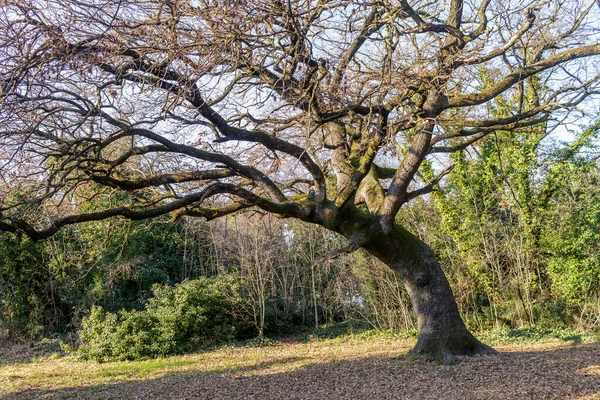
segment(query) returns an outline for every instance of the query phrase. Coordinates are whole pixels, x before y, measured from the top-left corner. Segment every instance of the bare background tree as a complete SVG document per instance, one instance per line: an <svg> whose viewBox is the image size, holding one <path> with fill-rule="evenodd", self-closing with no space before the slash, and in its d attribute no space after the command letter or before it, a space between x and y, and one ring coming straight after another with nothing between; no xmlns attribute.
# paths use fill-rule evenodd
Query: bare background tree
<svg viewBox="0 0 600 400"><path fill-rule="evenodd" d="M553 129L598 93L598 12L594 1L412 1L305 0L244 2L231 0L199 1L62 1L9 1L4 3L0 20L1 83L0 130L2 180L9 186L0 203L0 230L21 231L35 239L46 239L66 225L118 216L139 220L167 214L213 219L250 207L323 226L346 237L350 244L338 254L363 247L390 267L407 288L417 319L419 338L413 353L448 362L456 355L493 353L492 349L476 340L463 325L450 287L431 249L395 221L399 209L413 198L432 192L452 167L442 155L464 149L493 132L522 130L542 124ZM490 115L488 102L509 94L519 105L504 115ZM82 213L72 211L94 199L95 208Z"/></svg>

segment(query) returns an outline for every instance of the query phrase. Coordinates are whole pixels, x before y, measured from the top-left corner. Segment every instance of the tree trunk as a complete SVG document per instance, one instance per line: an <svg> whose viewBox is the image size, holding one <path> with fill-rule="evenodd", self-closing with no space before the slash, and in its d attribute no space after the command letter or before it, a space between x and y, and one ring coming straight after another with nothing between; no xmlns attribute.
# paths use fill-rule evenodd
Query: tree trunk
<svg viewBox="0 0 600 400"><path fill-rule="evenodd" d="M380 227L369 230L364 248L395 271L407 289L417 318L418 330L418 342L411 351L412 355L422 357L428 360L448 364L456 361L456 356L496 354L495 350L476 339L466 328L460 316L456 302L450 286L431 249L426 244L399 225L395 225L393 231L384 233Z"/></svg>

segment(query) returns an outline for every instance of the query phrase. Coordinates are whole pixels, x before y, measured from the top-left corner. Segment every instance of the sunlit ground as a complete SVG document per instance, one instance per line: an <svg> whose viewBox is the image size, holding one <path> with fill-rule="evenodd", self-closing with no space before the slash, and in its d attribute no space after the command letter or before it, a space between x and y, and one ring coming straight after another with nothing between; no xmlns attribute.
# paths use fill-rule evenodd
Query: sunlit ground
<svg viewBox="0 0 600 400"><path fill-rule="evenodd" d="M292 342L263 347L225 347L209 352L146 361L97 364L82 362L70 357L47 356L35 359L11 360L6 357L0 367L0 399L78 398L85 399L436 399L600 399L600 343L553 339L494 345L502 353L498 356L463 359L458 365L444 366L418 361L405 357L414 340L374 337L346 336L335 339L317 339L306 342Z"/></svg>

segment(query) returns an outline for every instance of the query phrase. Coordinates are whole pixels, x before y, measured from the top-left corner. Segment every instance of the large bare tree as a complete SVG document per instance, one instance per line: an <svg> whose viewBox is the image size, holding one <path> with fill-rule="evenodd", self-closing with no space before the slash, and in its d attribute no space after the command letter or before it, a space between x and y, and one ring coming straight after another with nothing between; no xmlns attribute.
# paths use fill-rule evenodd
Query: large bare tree
<svg viewBox="0 0 600 400"><path fill-rule="evenodd" d="M457 355L488 354L494 351L474 338L462 322L450 286L430 247L394 221L401 207L415 197L431 192L451 169L446 154L462 150L495 130L525 130L543 123L550 130L598 94L599 14L595 1L545 0L446 0L442 1L400 0L90 0L4 0L0 17L0 146L1 174L0 231L24 232L34 239L46 239L66 225L118 216L135 220L168 214L212 219L250 207L324 226L348 238L350 246L338 252L364 248L395 271L408 290L418 320L419 336L413 353L447 362ZM490 107L505 98L517 103L507 111L490 113Z"/></svg>

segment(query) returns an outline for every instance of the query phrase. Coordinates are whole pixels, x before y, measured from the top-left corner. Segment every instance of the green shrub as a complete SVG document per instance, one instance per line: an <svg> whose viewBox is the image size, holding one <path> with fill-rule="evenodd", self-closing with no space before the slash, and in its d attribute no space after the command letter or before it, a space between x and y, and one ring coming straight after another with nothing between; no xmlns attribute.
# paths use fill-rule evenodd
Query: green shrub
<svg viewBox="0 0 600 400"><path fill-rule="evenodd" d="M233 340L243 332L247 332L248 320L242 315L234 315L234 311L242 309L238 280L230 276L219 277L185 281L175 287L155 285L153 289L153 296L143 311L120 311L116 313L108 313L99 307L94 307L88 317L84 319L80 333L81 345L79 353L82 358L101 362L113 360L133 360L181 353L200 348L216 343Z"/></svg>
<svg viewBox="0 0 600 400"><path fill-rule="evenodd" d="M107 313L100 307L92 307L90 315L82 321L82 327L79 333L80 338L83 344L79 350L81 356L86 359L90 359L102 362L113 358L113 342L118 323L116 314Z"/></svg>
<svg viewBox="0 0 600 400"><path fill-rule="evenodd" d="M46 327L54 322L55 315L52 311L56 310L56 306L50 296L42 296L48 287L45 281L45 274L43 261L43 246L17 235L0 231L0 334L8 333L9 336L33 339L41 337L44 333Z"/></svg>

